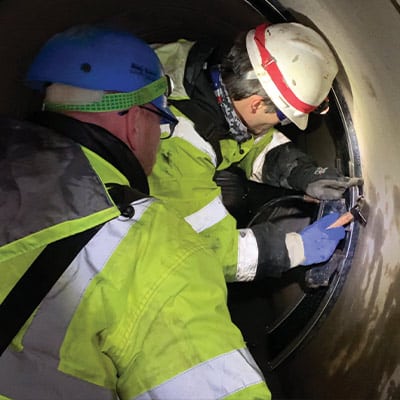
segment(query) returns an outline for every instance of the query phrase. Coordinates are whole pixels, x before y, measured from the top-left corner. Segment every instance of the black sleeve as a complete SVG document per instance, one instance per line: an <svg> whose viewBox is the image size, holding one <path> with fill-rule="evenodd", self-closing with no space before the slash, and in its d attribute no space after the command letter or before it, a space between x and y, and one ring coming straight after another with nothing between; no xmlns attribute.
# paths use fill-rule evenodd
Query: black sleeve
<svg viewBox="0 0 400 400"><path fill-rule="evenodd" d="M314 175L315 171L318 167L311 157L298 149L292 142L289 142L278 146L269 151L266 155L262 172L263 182L274 186L305 191L308 184L316 178Z"/></svg>
<svg viewBox="0 0 400 400"><path fill-rule="evenodd" d="M255 225L251 227L256 239L259 253L258 258L258 264L255 279L262 279L268 277L280 277L282 273L290 268L290 262L285 241L286 233L270 222L266 222Z"/></svg>

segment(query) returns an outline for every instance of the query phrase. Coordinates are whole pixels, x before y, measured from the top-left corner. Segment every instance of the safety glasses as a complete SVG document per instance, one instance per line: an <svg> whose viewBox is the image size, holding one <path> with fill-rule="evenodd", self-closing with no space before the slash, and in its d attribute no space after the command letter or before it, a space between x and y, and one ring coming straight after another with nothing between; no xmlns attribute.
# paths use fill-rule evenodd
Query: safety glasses
<svg viewBox="0 0 400 400"><path fill-rule="evenodd" d="M154 109L143 105L139 106L139 107L159 116L161 125L169 125L169 132L167 131L162 131L161 134L161 140L164 140L169 138L172 136L176 126L178 122L175 118L165 113L158 109Z"/></svg>
<svg viewBox="0 0 400 400"><path fill-rule="evenodd" d="M279 109L276 109L276 113L280 122L281 125L287 125L291 123L292 121L287 118Z"/></svg>

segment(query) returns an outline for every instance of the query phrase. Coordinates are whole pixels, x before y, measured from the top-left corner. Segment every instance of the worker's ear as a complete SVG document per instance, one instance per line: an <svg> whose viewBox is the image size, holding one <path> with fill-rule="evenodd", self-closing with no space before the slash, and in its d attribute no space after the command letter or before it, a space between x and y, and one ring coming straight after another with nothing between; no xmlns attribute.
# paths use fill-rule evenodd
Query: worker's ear
<svg viewBox="0 0 400 400"><path fill-rule="evenodd" d="M264 104L263 97L259 95L253 95L248 98L249 100L249 105L250 111L253 115L254 114L259 110L264 110L265 105Z"/></svg>

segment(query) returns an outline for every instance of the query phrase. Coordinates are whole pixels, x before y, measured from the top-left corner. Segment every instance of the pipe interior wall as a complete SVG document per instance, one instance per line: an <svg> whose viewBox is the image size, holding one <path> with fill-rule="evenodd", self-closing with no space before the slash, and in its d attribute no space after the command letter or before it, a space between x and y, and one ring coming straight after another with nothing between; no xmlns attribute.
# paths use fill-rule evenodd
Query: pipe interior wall
<svg viewBox="0 0 400 400"><path fill-rule="evenodd" d="M338 79L347 77L342 86L348 88L344 93L350 107L361 155L362 169L365 182L365 194L371 208L367 227L362 230L350 273L339 300L318 334L302 352L281 372L283 377L293 373L298 379L284 379L294 398L331 399L391 399L400 398L400 369L399 365L400 349L400 293L399 222L400 188L398 179L400 142L398 134L398 116L400 108L400 77L398 73L400 69L400 15L398 7L390 1L349 1L339 0L334 2L282 0L282 4L301 22L308 23L321 31L334 48L340 62L342 71Z"/></svg>

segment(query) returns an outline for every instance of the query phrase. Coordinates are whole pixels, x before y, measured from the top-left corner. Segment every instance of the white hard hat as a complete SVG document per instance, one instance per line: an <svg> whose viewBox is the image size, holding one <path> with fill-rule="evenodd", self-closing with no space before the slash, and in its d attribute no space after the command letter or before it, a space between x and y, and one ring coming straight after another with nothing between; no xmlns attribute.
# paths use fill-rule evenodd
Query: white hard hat
<svg viewBox="0 0 400 400"><path fill-rule="evenodd" d="M290 120L302 130L306 128L308 120L308 114L315 109L326 99L338 70L337 64L334 55L322 37L316 32L310 28L297 23L282 23L271 25L263 24L248 32L246 39L247 51L256 76L269 97L278 109Z"/></svg>

